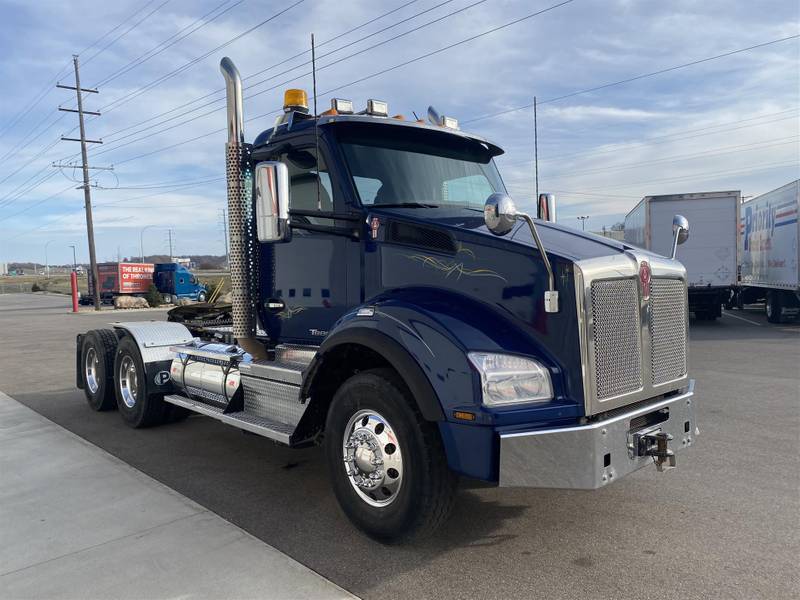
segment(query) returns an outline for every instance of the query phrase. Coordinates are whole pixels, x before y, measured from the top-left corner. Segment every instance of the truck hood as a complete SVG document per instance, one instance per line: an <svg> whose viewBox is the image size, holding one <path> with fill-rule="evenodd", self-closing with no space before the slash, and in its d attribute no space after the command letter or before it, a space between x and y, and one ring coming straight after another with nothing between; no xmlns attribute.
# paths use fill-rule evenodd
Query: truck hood
<svg viewBox="0 0 800 600"><path fill-rule="evenodd" d="M485 224L482 210L457 207L453 208L382 208L373 205L370 213L399 217L405 220L425 225L433 224L452 231L457 237L465 230L497 240L523 245L535 248L536 246L529 228L525 222L520 221L511 232L504 236L496 236L489 231ZM547 253L575 262L580 260L618 254L633 247L614 240L553 223L542 221L536 221L537 227Z"/></svg>

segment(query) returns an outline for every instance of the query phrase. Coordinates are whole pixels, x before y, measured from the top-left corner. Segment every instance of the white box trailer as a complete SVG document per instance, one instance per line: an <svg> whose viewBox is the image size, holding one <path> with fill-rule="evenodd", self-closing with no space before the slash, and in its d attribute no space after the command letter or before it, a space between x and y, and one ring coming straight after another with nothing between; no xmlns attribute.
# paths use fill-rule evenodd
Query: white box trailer
<svg viewBox="0 0 800 600"><path fill-rule="evenodd" d="M680 214L686 217L689 223L689 239L679 248L677 257L687 269L688 283L689 308L698 319L713 320L720 316L722 304L728 301L737 282L737 243L738 209L741 197L741 191L710 192L646 196L625 217L625 242L668 257L671 253L673 240L672 223L674 215Z"/></svg>
<svg viewBox="0 0 800 600"><path fill-rule="evenodd" d="M769 322L780 322L797 317L800 312L800 223L797 218L800 207L800 179L747 201L741 205L739 233L739 285L736 292L736 304L740 307L745 304L763 301Z"/></svg>

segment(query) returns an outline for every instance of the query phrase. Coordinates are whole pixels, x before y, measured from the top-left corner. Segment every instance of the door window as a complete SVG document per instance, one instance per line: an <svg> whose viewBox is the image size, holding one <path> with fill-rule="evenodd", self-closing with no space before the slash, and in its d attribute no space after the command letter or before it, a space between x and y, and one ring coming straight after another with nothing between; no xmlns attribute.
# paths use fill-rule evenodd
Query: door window
<svg viewBox="0 0 800 600"><path fill-rule="evenodd" d="M319 162L319 168L315 148L293 150L281 156L280 160L288 166L291 203L290 210L297 211L312 211L333 212L334 208L332 183L323 157ZM331 220L307 215L292 220L309 223L328 225L332 224Z"/></svg>

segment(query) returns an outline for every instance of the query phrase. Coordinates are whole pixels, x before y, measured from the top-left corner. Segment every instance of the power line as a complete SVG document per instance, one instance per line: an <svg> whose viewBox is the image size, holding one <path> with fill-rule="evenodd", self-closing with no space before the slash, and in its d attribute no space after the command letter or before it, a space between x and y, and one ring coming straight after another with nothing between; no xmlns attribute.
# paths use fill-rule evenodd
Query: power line
<svg viewBox="0 0 800 600"><path fill-rule="evenodd" d="M166 0L148 13L129 28L82 62L84 66L106 50L112 45L124 37L143 22L172 0ZM134 16L144 10L152 4L154 0L150 0L134 14Z"/></svg>
<svg viewBox="0 0 800 600"><path fill-rule="evenodd" d="M95 84L97 86L105 85L144 63L208 25L241 4L245 0L239 0L232 5L226 8L211 18L206 20L211 15L223 7L231 1L225 0L223 2L191 23L138 57L130 61ZM196 25L199 25L184 35L182 34Z"/></svg>
<svg viewBox="0 0 800 600"><path fill-rule="evenodd" d="M47 113L43 119L39 121L28 136L27 136L0 159L0 163L8 156L23 149L32 143L63 118L64 114L60 115L48 125L37 135L32 139L25 141L30 135L56 111L54 110ZM116 26L97 39L79 53L80 54L88 51L114 32L123 26L137 15L147 9L155 0L150 0L135 11ZM84 64L108 49L113 44L126 35L169 1L167 0L156 9L140 20L122 34L107 44L91 56ZM52 88L52 84L68 73L72 65L68 64L65 68L60 71L54 79L49 82L40 98L34 101L34 104L28 107L28 112L42 99L47 95L47 91ZM70 133L74 132L77 126L68 132ZM28 165L33 161L28 161L23 167ZM21 169L17 169L12 175L17 173ZM2 181L6 181L7 177Z"/></svg>
<svg viewBox="0 0 800 600"><path fill-rule="evenodd" d="M0 218L0 222L11 219L32 209L70 190L75 186L70 185L65 188L49 196L31 204L25 208L17 212L7 216Z"/></svg>
<svg viewBox="0 0 800 600"><path fill-rule="evenodd" d="M794 136L778 138L745 144L723 147L711 150L644 161L625 163L587 170L570 170L575 176L613 171L624 170L651 165L678 162L703 157L727 155L743 152L747 152L796 143L800 136ZM548 175L551 177L560 177L559 172Z"/></svg>
<svg viewBox="0 0 800 600"><path fill-rule="evenodd" d="M733 55L768 46L790 40L800 38L800 33L743 48L677 65L617 81L604 84L597 86L576 91L541 101L539 104L549 103L619 85L655 76ZM465 120L461 123L466 124L495 117L533 107L533 103Z"/></svg>
<svg viewBox="0 0 800 600"><path fill-rule="evenodd" d="M797 161L767 163L746 169L736 169L714 172L699 173L661 179L649 179L649 180L609 186L601 186L596 189L601 190L627 188L637 186L649 185L659 183L668 183L698 179L712 179L718 176L722 176L734 174L740 174L772 169L779 168L784 168L792 166L796 167L800 165ZM561 177L554 180L559 181L571 178Z"/></svg>
<svg viewBox="0 0 800 600"><path fill-rule="evenodd" d="M191 60L180 67L133 91L120 97L103 107L103 112L108 112L119 107L163 82L182 72L218 51L237 41L305 1L303 0L298 0L293 4L283 9L220 45L205 53Z"/></svg>
<svg viewBox="0 0 800 600"><path fill-rule="evenodd" d="M377 72L354 81L323 92L319 95L325 95L378 76L399 68L427 58L506 28L571 3L576 0L566 0L546 8L513 20L434 51L429 52L394 66L383 69ZM120 161L116 161L116 164L121 164L160 152L209 136L225 130L221 128L169 146ZM268 89L274 89L312 73L308 72L276 85ZM247 119L248 122L274 114L282 111L275 110ZM163 130L172 129L207 115L216 111L209 112ZM263 90L247 97L247 99L252 98L270 90ZM117 146L113 148L105 149L97 154L117 149L122 146ZM152 136L159 131L134 141L140 141ZM320 70L332 64L321 66ZM335 62L342 62L346 57Z"/></svg>
<svg viewBox="0 0 800 600"><path fill-rule="evenodd" d="M390 42L466 10L488 0L479 0L471 4L417 27L343 58L320 69L328 67ZM328 56L438 8L454 0L446 0L391 25L344 45L321 56L320 59ZM157 127L169 122L186 116L191 113L213 105L224 103L223 97L211 100L186 112L168 118L114 140L115 143ZM136 124L108 134L105 138L110 139L122 132L152 121L202 100L225 92L225 88L221 88L199 98L195 99ZM243 89L251 89L266 82L310 64L310 62L305 62L247 86ZM307 55L308 51L304 51L243 78L245 81L301 56ZM388 12L346 32L338 35L318 45L323 46L361 27L398 10L398 8ZM190 118L178 124L184 124L211 114L225 107L221 107ZM246 100L281 86L283 82L260 92L247 96ZM310 72L296 77L306 77ZM122 147L118 145L108 150ZM410 1L400 8L407 6Z"/></svg>

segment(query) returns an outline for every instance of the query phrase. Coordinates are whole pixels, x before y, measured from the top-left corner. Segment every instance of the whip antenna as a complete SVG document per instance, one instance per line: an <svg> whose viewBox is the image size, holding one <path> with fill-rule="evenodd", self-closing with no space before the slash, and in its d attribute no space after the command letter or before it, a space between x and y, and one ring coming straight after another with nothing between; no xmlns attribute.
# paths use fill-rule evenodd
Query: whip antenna
<svg viewBox="0 0 800 600"><path fill-rule="evenodd" d="M316 70L315 57L315 44L314 35L312 32L311 37L312 69L312 88L313 102L314 124L315 149L317 169L317 210L322 211L321 199L320 178L321 178L320 169L321 159L319 151L318 115L317 110Z"/></svg>

